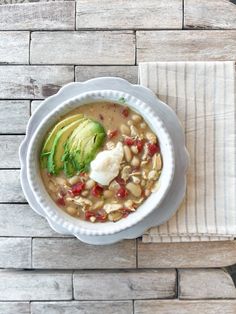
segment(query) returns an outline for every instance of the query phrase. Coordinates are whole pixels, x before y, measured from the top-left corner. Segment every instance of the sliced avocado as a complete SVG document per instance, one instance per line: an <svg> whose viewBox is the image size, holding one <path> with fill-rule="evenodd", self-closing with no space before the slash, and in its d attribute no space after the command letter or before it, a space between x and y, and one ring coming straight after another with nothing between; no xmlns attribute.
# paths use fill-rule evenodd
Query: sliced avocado
<svg viewBox="0 0 236 314"><path fill-rule="evenodd" d="M65 144L67 140L70 136L76 127L78 127L80 124L84 119L82 118L71 123L58 131L55 137L50 154L48 155L48 159L47 164L48 172L52 174L57 174L62 168L63 170L63 163L62 156L64 155L65 149Z"/></svg>
<svg viewBox="0 0 236 314"><path fill-rule="evenodd" d="M61 129L65 127L71 123L83 117L83 114L75 114L64 119L57 123L49 134L44 143L41 154L41 166L44 168L48 167L47 166L47 158L50 153L52 149L53 143L55 139L57 132Z"/></svg>

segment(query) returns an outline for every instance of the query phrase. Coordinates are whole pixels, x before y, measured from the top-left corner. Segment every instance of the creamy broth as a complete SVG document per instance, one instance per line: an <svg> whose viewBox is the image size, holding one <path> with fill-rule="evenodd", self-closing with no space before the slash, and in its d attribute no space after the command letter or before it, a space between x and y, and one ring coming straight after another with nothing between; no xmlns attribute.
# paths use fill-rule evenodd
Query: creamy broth
<svg viewBox="0 0 236 314"><path fill-rule="evenodd" d="M46 188L49 194L59 207L72 216L93 222L117 221L128 216L128 215L137 210L144 201L157 187L162 168L162 159L157 137L150 128L141 116L129 109L123 105L105 102L99 102L81 106L72 111L60 120L79 114L83 114L83 119L90 119L98 122L105 129L106 137L97 151L90 165L83 171L78 171L68 178L62 170L55 174L50 172L45 164L42 168L41 173ZM91 179L93 171L92 167L101 152L114 152L119 147L123 154L119 164L119 174L107 184L102 184ZM68 138L73 138L72 134L68 132ZM66 142L63 147L66 151Z"/></svg>

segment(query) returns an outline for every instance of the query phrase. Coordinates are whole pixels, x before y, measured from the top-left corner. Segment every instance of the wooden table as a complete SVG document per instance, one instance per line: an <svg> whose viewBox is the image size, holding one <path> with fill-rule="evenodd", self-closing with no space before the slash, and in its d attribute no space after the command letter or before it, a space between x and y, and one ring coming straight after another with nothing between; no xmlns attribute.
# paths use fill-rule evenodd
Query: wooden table
<svg viewBox="0 0 236 314"><path fill-rule="evenodd" d="M77 0L79 1L21 3L0 6L0 169L0 281L0 314L42 314L76 313L117 314L144 314L228 313L236 313L236 290L229 274L221 268L236 263L236 241L227 242L142 244L141 239L127 241L103 247L86 245L73 238L64 237L52 231L44 219L35 214L27 204L20 186L19 173L18 147L24 136L29 116L44 98L55 93L64 84L74 81L81 81L100 76L119 76L137 84L137 65L139 61L174 60L236 60L236 10L235 1L219 0L115 0ZM1 4L9 0L0 0Z"/></svg>

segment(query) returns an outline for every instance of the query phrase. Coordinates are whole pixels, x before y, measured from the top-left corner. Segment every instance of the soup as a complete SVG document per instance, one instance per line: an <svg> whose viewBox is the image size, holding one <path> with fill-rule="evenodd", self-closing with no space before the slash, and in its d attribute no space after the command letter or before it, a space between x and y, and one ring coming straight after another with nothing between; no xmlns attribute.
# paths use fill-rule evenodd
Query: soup
<svg viewBox="0 0 236 314"><path fill-rule="evenodd" d="M45 139L40 157L42 178L48 193L58 206L71 216L92 222L102 222L111 221L115 222L126 217L136 210L154 190L158 188L158 182L162 169L162 158L157 136L152 131L142 117L123 104L104 102L98 102L80 106L62 118L50 131Z"/></svg>

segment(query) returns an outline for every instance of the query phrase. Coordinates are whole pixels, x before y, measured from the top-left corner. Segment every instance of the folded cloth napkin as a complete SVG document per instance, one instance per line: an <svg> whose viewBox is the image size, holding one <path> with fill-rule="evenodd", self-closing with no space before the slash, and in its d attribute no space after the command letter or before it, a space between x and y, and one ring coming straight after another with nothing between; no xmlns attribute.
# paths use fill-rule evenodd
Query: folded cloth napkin
<svg viewBox="0 0 236 314"><path fill-rule="evenodd" d="M143 242L166 242L211 241L233 239L236 234L236 167L235 162L236 154L236 127L234 81L234 62L152 62L150 63L140 63L139 68L139 76L140 84L150 88L161 100L169 105L176 113L183 125L185 132L186 145L190 155L190 165L187 176L187 186L185 199L178 211L168 222L160 226L151 228L143 236Z"/></svg>

